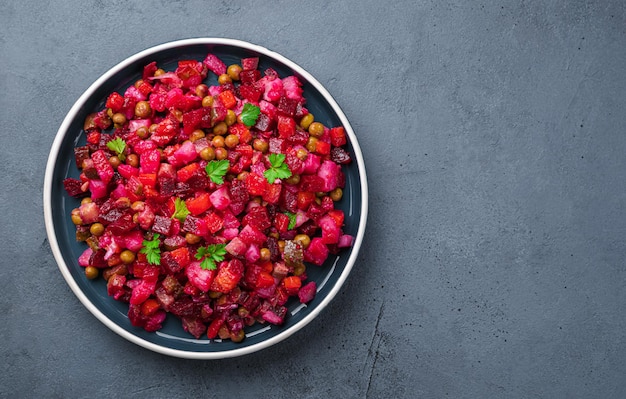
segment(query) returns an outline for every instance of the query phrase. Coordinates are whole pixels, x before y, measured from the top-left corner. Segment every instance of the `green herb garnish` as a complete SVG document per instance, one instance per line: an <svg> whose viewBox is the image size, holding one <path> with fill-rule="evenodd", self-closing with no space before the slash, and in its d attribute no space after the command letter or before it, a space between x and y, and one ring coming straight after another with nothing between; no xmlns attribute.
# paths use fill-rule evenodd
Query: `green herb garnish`
<svg viewBox="0 0 626 399"><path fill-rule="evenodd" d="M250 103L245 103L242 110L240 117L242 122L248 127L250 127L255 124L260 114L260 108Z"/></svg>
<svg viewBox="0 0 626 399"><path fill-rule="evenodd" d="M223 176L228 172L230 165L228 160L219 160L217 161L211 161L207 164L205 169L208 176L215 184L224 184Z"/></svg>
<svg viewBox="0 0 626 399"><path fill-rule="evenodd" d="M107 143L106 145L110 150L115 152L120 160L120 161L124 161L125 159L125 155L124 153L126 148L126 144L124 140L122 138L118 137L108 142Z"/></svg>
<svg viewBox="0 0 626 399"><path fill-rule="evenodd" d="M288 217L290 221L288 226L288 230L291 230L295 228L296 227L297 215L298 214L293 213L286 211L288 212L284 212L285 215L288 216Z"/></svg>
<svg viewBox="0 0 626 399"><path fill-rule="evenodd" d="M202 261L200 265L202 269L213 270L217 268L216 262L220 262L224 260L224 256L226 255L225 244L213 244L206 247L202 246L198 248L195 258Z"/></svg>
<svg viewBox="0 0 626 399"><path fill-rule="evenodd" d="M270 184L273 184L276 179L288 178L291 177L292 173L288 166L285 162L285 154L270 154L268 158L271 165L264 173L264 175Z"/></svg>
<svg viewBox="0 0 626 399"><path fill-rule="evenodd" d="M153 239L151 240L143 240L142 244L143 246L139 252L146 255L147 260L149 264L155 265L159 265L161 257L160 252L160 245L159 234L154 234Z"/></svg>
<svg viewBox="0 0 626 399"><path fill-rule="evenodd" d="M185 201L180 198L176 198L175 201L175 211L172 216L172 218L176 218L177 219L182 223L183 223L186 217L190 214L189 209L188 211Z"/></svg>

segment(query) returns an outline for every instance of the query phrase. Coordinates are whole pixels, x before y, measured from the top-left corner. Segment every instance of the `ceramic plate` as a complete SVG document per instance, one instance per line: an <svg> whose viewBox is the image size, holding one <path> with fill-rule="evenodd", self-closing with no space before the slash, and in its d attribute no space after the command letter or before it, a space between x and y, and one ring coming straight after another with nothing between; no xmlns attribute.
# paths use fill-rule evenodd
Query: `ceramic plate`
<svg viewBox="0 0 626 399"><path fill-rule="evenodd" d="M343 112L325 88L312 76L302 68L286 58L265 48L238 40L214 38L199 38L166 43L135 54L116 65L99 78L83 93L70 110L59 129L52 146L47 165L44 186L44 208L46 227L51 248L61 273L76 296L93 315L113 331L131 342L159 353L182 358L211 359L234 357L254 352L278 343L308 324L325 308L338 292L355 264L365 230L368 205L367 182L363 158L355 134ZM123 92L140 77L144 66L154 60L164 70L175 70L178 60L187 59L203 60L210 51L229 65L247 57L260 57L259 69L273 68L282 77L296 75L303 83L307 109L315 115L315 119L329 126L343 125L349 138L347 149L354 161L345 167L346 184L343 198L336 206L345 212L344 232L355 237L353 247L342 251L338 256L331 255L322 267L311 266L307 268L308 279L316 281L318 289L315 299L306 305L301 305L296 299L287 303L289 311L283 326L257 325L247 328L245 339L239 343L223 340L195 339L182 329L180 320L169 314L160 331L151 332L132 326L127 316L128 305L114 300L107 295L105 279L87 280L77 259L86 247L75 240L75 228L70 219L70 211L79 205L79 201L67 195L61 182L67 177L78 178L79 172L75 165L73 147L86 143L82 125L87 114L103 108L107 97L113 91ZM209 79L208 84L217 84Z"/></svg>

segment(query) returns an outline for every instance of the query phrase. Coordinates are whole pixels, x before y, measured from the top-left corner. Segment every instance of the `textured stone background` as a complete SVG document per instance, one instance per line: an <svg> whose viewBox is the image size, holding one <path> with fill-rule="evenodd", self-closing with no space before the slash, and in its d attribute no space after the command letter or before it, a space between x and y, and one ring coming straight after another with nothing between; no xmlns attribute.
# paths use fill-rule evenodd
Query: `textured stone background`
<svg viewBox="0 0 626 399"><path fill-rule="evenodd" d="M621 1L371 1L143 1L57 0L48 2L0 0L0 249L0 397L132 397L415 398L544 398L626 397L626 267L626 173L626 73L626 8ZM325 85L346 113L358 135L366 161L370 186L370 215L366 239L357 264L340 294L313 323L276 347L241 358L218 361L190 361L166 357L135 346L108 330L81 305L63 280L50 251L43 222L42 189L45 164L56 130L74 101L101 74L126 57L151 46L177 39L206 36L238 38L268 47L299 63Z"/></svg>

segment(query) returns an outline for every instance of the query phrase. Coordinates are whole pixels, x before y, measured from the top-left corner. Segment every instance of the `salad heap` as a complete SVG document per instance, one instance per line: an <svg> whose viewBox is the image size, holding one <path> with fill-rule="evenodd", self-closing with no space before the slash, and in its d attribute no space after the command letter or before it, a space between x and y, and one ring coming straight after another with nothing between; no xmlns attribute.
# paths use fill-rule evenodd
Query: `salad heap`
<svg viewBox="0 0 626 399"><path fill-rule="evenodd" d="M351 162L344 128L323 126L307 109L301 82L295 75L282 78L271 68L260 71L258 57L242 58L241 63L228 66L212 53L203 60L181 60L174 71L164 71L154 61L144 67L142 77L122 93L114 92L107 97L105 108L88 116L83 125L87 143L74 149L79 178L68 178L63 181L67 194L82 200L71 213L77 239L88 245L78 260L88 279L105 278L109 296L128 304L129 322L148 331L160 330L168 312L181 320L184 330L197 338L244 340L244 327L259 323L283 324L287 313L286 302L292 297L306 304L314 298L317 288L314 281L307 281L307 267L321 267L329 255L351 246L354 238L343 232L344 212L334 206L342 198L345 179L341 166ZM217 84L207 85L211 73L217 75Z"/></svg>

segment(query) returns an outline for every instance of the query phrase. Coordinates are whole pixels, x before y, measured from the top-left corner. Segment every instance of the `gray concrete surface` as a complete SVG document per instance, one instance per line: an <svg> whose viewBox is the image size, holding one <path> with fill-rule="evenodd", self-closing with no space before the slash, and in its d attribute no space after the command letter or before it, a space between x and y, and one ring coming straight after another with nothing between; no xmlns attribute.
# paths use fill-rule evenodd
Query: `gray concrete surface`
<svg viewBox="0 0 626 399"><path fill-rule="evenodd" d="M626 183L626 9L621 1L346 1L215 1L5 1L0 1L0 249L0 397L155 398L212 397L319 398L626 398ZM368 168L371 189L369 227L358 263L336 300L309 326L276 347L241 358L218 361L190 361L162 356L133 345L107 329L82 306L65 283L50 252L43 222L42 189L45 164L56 130L75 99L103 72L130 54L167 41L200 36L232 37L267 46L300 64L325 85L345 111L359 137Z"/></svg>

